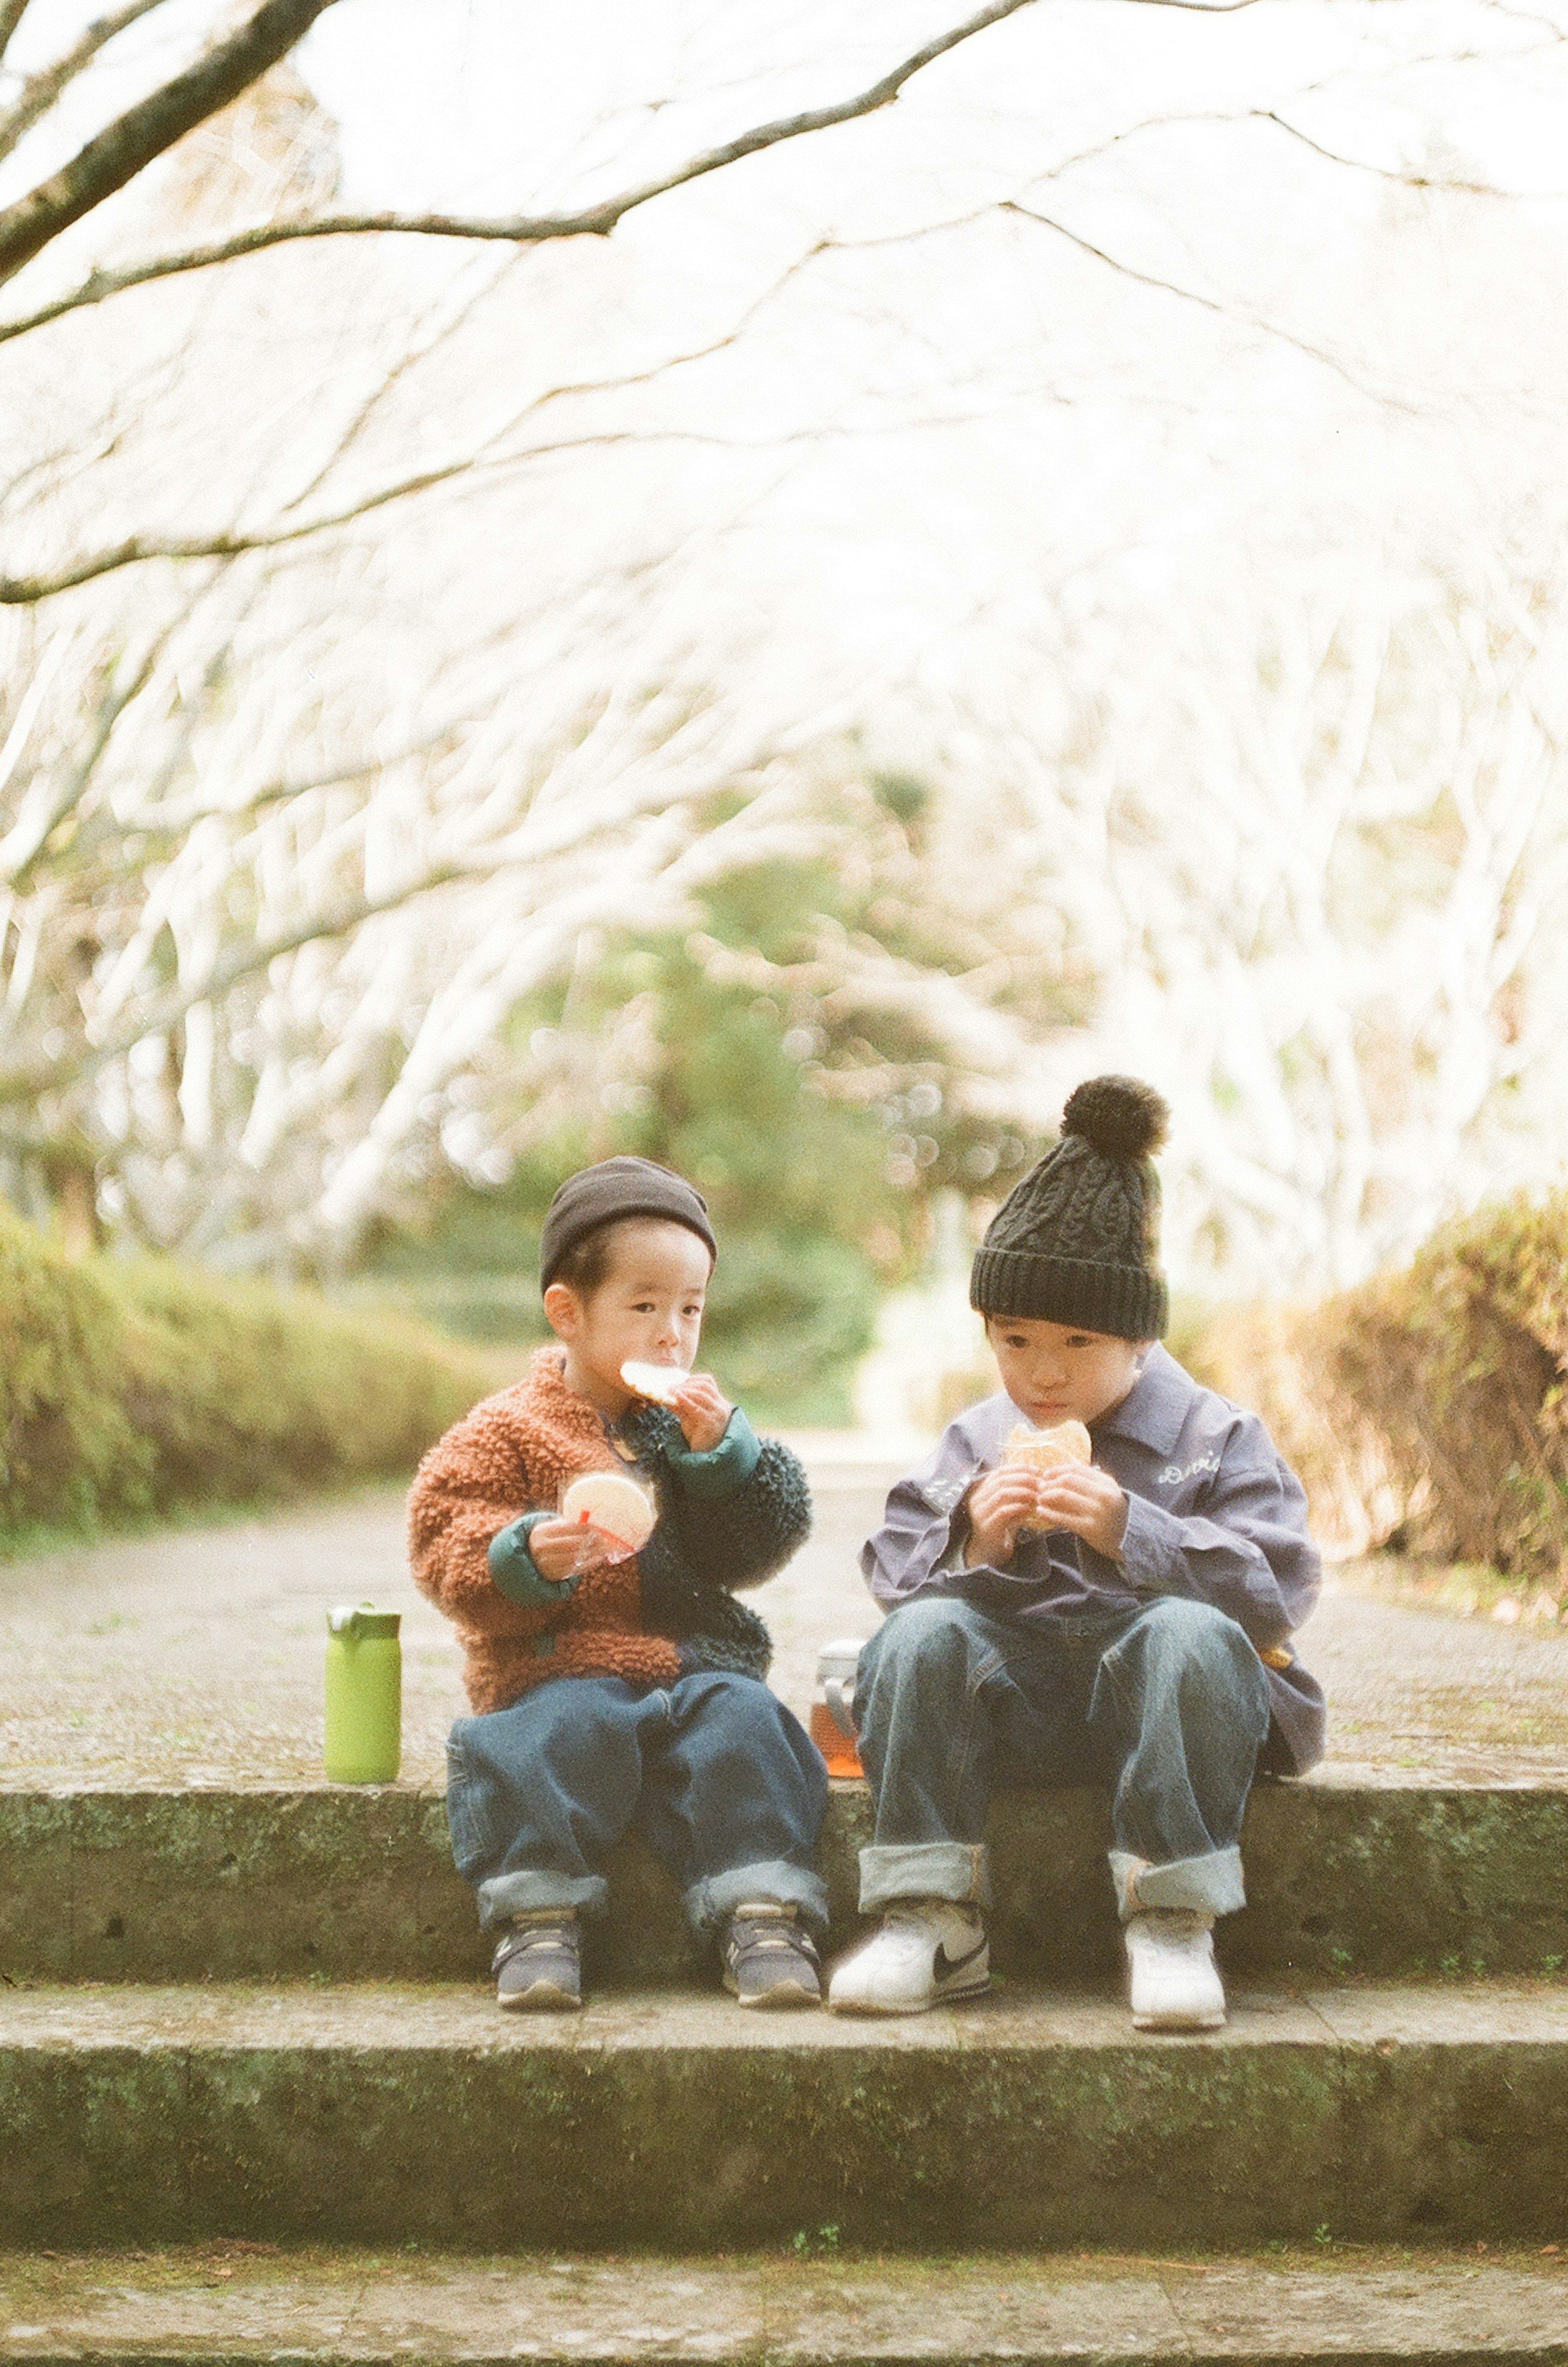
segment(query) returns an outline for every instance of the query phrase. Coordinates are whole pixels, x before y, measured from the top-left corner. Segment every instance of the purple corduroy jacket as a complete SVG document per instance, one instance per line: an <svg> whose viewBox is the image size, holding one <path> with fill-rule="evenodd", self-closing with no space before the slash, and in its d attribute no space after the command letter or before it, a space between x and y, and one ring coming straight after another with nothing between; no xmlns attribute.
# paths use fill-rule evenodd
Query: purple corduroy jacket
<svg viewBox="0 0 1568 2367"><path fill-rule="evenodd" d="M923 1592L960 1594L986 1612L1046 1632L1172 1592L1211 1603L1239 1624L1264 1658L1273 1716L1260 1766L1272 1774L1302 1774L1323 1756L1325 1716L1323 1691L1297 1659L1291 1639L1317 1603L1321 1563L1308 1535L1305 1494L1258 1419L1196 1382L1163 1347L1153 1346L1129 1396L1091 1428L1095 1457L1129 1496L1129 1515L1119 1562L1102 1556L1068 1532L1022 1535L1008 1569L959 1567L968 1521L962 1503L976 1478L1000 1462L1008 1433L1025 1417L1004 1393L981 1402L951 1422L929 1457L891 1491L882 1525L863 1549L862 1568L878 1603L890 1610Z"/></svg>

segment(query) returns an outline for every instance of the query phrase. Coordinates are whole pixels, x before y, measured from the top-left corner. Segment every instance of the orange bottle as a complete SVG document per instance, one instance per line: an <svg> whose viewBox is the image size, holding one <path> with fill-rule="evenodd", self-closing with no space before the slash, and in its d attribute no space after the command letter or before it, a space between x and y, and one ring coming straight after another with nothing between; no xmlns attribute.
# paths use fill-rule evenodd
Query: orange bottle
<svg viewBox="0 0 1568 2367"><path fill-rule="evenodd" d="M845 1639L822 1648L818 1666L818 1697L811 1708L810 1731L825 1761L829 1776L858 1779L863 1772L858 1754L852 1706L857 1669L863 1639Z"/></svg>

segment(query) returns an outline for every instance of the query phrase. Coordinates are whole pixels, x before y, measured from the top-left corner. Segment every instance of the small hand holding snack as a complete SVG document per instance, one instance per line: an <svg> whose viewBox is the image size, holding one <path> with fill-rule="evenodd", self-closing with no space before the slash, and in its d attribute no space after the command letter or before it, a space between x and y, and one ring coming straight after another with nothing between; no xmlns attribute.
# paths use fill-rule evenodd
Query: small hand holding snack
<svg viewBox="0 0 1568 2367"><path fill-rule="evenodd" d="M575 1522L557 1516L535 1523L528 1535L528 1552L540 1576L550 1582L559 1584L576 1576L585 1567L585 1541L590 1534Z"/></svg>
<svg viewBox="0 0 1568 2367"><path fill-rule="evenodd" d="M688 1373L679 1367L633 1360L621 1365L620 1378L634 1393L666 1406L677 1415L687 1446L695 1452L709 1452L722 1441L733 1410L710 1375Z"/></svg>
<svg viewBox="0 0 1568 2367"><path fill-rule="evenodd" d="M1114 1560L1119 1557L1129 1514L1126 1494L1108 1471L1092 1465L1062 1465L1038 1481L1038 1512L1041 1526L1074 1533L1102 1556Z"/></svg>
<svg viewBox="0 0 1568 2367"><path fill-rule="evenodd" d="M1092 1464L1092 1442L1083 1422L1068 1421L1042 1430L1020 1424L1006 1440L1002 1465L977 1483L967 1500L971 1530L965 1556L966 1565L1005 1566L1015 1551L1018 1535L1026 1529L1058 1529L1076 1534L1098 1552L1114 1559L1119 1549L1128 1514L1125 1494L1109 1474Z"/></svg>
<svg viewBox="0 0 1568 2367"><path fill-rule="evenodd" d="M541 1576L553 1582L562 1581L596 1564L625 1559L647 1542L657 1514L645 1490L629 1478L614 1472L592 1472L579 1476L564 1491L560 1517L537 1523L528 1535L528 1552Z"/></svg>
<svg viewBox="0 0 1568 2367"><path fill-rule="evenodd" d="M1020 1530L1031 1523L1037 1509L1039 1475L1024 1467L1004 1466L984 1475L971 1489L967 1499L970 1530L964 1556L966 1568L985 1564L1000 1569L1012 1559Z"/></svg>

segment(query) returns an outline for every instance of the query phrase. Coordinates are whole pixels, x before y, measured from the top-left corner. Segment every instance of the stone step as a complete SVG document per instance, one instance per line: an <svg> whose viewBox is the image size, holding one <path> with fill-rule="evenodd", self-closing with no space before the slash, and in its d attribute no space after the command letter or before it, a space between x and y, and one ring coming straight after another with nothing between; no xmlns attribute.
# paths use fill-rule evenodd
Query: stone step
<svg viewBox="0 0 1568 2367"><path fill-rule="evenodd" d="M832 2227L845 2243L900 2248L1221 2248L1313 2236L1397 2241L1559 2240L1568 2234L1568 1988L1501 1984L1242 1995L1224 2033L1187 2038L1134 2033L1119 2003L1012 1987L971 2006L881 2023L812 2013L750 2015L719 1995L645 1994L596 2000L579 2017L506 2017L478 1989L308 1984L153 1988L110 1985L0 1989L0 2126L6 2133L0 2243L50 2245L230 2237L499 2248L661 2246L684 2250L780 2243Z"/></svg>
<svg viewBox="0 0 1568 2367"><path fill-rule="evenodd" d="M921 2367L1052 2367L1091 2360L1184 2362L1184 2367L1562 2367L1568 2361L1568 2267L1538 2252L1407 2255L1309 2246L1310 2257L1178 2262L1150 2258L922 2259L843 2257L803 2230L803 2251L745 2259L417 2258L214 2248L52 2259L0 2258L0 2359L97 2367L131 2361L191 2367L285 2359L296 2367L409 2367L409 2360L475 2367L502 2362L702 2362L702 2367L751 2367L757 2359L815 2367L919 2361Z"/></svg>
<svg viewBox="0 0 1568 2367"><path fill-rule="evenodd" d="M303 1976L421 1979L476 1976L485 1962L470 1895L450 1866L441 1797L406 1787L0 1792L0 1973L60 1979L168 1980ZM1551 1973L1568 1960L1568 1788L1438 1786L1318 1778L1301 1784L1263 1784L1254 1792L1244 1839L1251 1906L1222 1927L1221 1952L1233 1975L1381 1977ZM1117 1938L1104 1852L1108 1839L1106 1801L1091 1792L1004 1795L993 1812L994 1960L1001 1970L1040 1979L1108 1978L1117 1967ZM652 1986L689 1976L693 1954L670 1882L640 1847L628 1845L610 1864L615 1912L600 1941L599 1978ZM869 1833L869 1802L863 1784L835 1784L821 1852L839 1945L855 1929L856 1849Z"/></svg>

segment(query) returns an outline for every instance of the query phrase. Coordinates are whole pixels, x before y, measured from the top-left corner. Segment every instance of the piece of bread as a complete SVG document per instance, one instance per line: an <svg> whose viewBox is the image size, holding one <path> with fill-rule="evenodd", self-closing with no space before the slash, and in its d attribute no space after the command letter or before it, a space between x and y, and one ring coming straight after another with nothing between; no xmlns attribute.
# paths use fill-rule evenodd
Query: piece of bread
<svg viewBox="0 0 1568 2367"><path fill-rule="evenodd" d="M620 1376L626 1387L641 1397L666 1405L671 1404L675 1394L690 1377L686 1368L631 1359L620 1366Z"/></svg>
<svg viewBox="0 0 1568 2367"><path fill-rule="evenodd" d="M1002 1459L1005 1466L1022 1466L1043 1473L1065 1465L1093 1463L1093 1448L1088 1430L1081 1421L1070 1419L1055 1425L1038 1429L1026 1423L1015 1427L1006 1440Z"/></svg>
<svg viewBox="0 0 1568 2367"><path fill-rule="evenodd" d="M1003 1454L1003 1465L1028 1468L1041 1475L1064 1466L1092 1463L1092 1443L1085 1425L1071 1418L1058 1424L1040 1428L1020 1423L1009 1433ZM1020 1524L1020 1535L1038 1531L1040 1523L1028 1521Z"/></svg>
<svg viewBox="0 0 1568 2367"><path fill-rule="evenodd" d="M562 1517L595 1530L629 1553L638 1550L650 1537L656 1520L656 1511L646 1491L632 1479L616 1472L595 1472L582 1475L568 1485L562 1501Z"/></svg>

